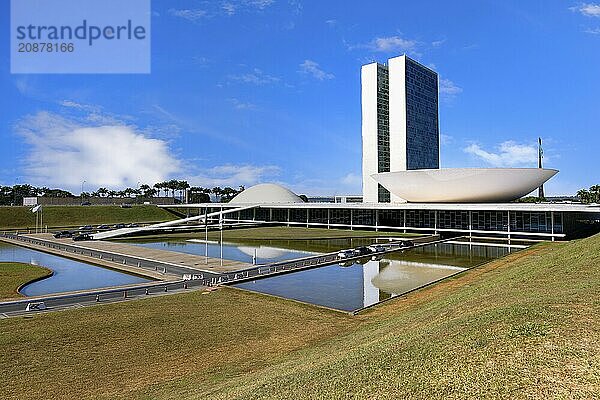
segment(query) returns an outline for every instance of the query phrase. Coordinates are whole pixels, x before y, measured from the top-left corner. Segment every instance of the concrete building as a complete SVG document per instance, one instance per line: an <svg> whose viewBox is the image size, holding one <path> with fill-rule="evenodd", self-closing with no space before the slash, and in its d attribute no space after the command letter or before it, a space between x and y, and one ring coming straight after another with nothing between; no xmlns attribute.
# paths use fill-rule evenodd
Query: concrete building
<svg viewBox="0 0 600 400"><path fill-rule="evenodd" d="M436 72L403 55L388 60L387 65L376 63L364 65L361 70L362 139L363 143L363 197L365 202L374 203L400 202L402 200L373 179L372 175L377 173L402 171L420 169L438 169L440 164L438 102L438 77Z"/></svg>

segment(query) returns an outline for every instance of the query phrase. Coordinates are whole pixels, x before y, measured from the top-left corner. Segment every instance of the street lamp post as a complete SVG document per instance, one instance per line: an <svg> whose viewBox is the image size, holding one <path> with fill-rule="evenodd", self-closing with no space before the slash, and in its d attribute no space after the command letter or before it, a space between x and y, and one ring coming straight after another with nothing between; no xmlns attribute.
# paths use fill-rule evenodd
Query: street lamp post
<svg viewBox="0 0 600 400"><path fill-rule="evenodd" d="M206 207L205 210L205 219L204 217L205 223L205 248L206 264L208 264L208 216L207 218L208 211L208 207Z"/></svg>
<svg viewBox="0 0 600 400"><path fill-rule="evenodd" d="M86 180L83 180L81 184L81 192L80 196L82 200L83 199L84 185L86 182Z"/></svg>
<svg viewBox="0 0 600 400"><path fill-rule="evenodd" d="M223 217L222 210L221 208L221 213L219 216L220 239L220 265L222 268L223 264Z"/></svg>

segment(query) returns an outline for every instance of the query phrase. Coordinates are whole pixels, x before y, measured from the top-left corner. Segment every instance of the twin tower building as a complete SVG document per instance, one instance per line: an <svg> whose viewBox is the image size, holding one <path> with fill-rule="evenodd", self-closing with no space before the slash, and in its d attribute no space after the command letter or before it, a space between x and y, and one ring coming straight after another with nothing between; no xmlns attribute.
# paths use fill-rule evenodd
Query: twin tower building
<svg viewBox="0 0 600 400"><path fill-rule="evenodd" d="M387 60L387 65L376 62L362 66L361 73L362 125L362 136L363 156L362 160L363 180L363 201L370 203L385 203L402 201L374 180L371 175L375 173L421 169L437 169L440 165L440 143L438 109L438 76L436 72L404 55Z"/></svg>

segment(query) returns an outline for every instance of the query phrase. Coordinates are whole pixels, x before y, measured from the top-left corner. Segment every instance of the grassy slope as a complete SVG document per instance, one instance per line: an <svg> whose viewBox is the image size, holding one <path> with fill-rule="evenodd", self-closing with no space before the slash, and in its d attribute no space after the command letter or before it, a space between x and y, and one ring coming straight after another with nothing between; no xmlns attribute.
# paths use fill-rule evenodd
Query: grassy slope
<svg viewBox="0 0 600 400"><path fill-rule="evenodd" d="M48 206L44 207L44 224L50 227L63 226L78 226L88 224L99 224L104 223L108 224L138 222L147 222L171 220L175 218L173 215L162 209L155 206L147 206L141 205L130 208L122 208L118 206ZM0 229L7 228L35 228L35 214L31 213L29 207L0 207Z"/></svg>
<svg viewBox="0 0 600 400"><path fill-rule="evenodd" d="M18 287L21 285L36 279L50 275L52 273L49 269L37 266L22 263L4 262L0 262L0 300L3 300L22 296L17 291Z"/></svg>
<svg viewBox="0 0 600 400"><path fill-rule="evenodd" d="M0 357L0 398L45 398L50 391L57 398L278 398L484 398L598 398L600 379L600 234L592 238L569 243L545 243L493 262L402 299L391 301L355 318L283 300L227 289L206 295L194 293L36 316L32 319L0 319Z"/></svg>

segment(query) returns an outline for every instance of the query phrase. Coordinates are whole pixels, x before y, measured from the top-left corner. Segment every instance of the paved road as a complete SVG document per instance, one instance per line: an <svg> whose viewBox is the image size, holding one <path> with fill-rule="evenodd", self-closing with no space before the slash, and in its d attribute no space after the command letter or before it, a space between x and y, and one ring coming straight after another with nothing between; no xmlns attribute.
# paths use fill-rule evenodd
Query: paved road
<svg viewBox="0 0 600 400"><path fill-rule="evenodd" d="M187 254L169 251L147 249L139 246L119 244L114 249L89 246L80 245L85 242L75 242L68 240L50 239L44 236L6 234L1 238L10 243L83 261L102 265L132 273L136 273L149 276L156 279L166 279L165 274L181 278L185 274L196 274L201 273L206 277L217 277L221 274L217 271L207 271L196 266L184 264L189 258ZM245 263L237 263L238 269L250 265ZM195 258L204 260L204 257L194 256Z"/></svg>
<svg viewBox="0 0 600 400"><path fill-rule="evenodd" d="M63 294L44 296L30 297L13 301L0 302L0 318L4 318L29 314L34 314L40 312L47 312L70 308L78 308L86 306L145 298L151 296L181 293L192 290L206 289L209 282L202 280L194 280L156 283L140 285L133 285L110 289L94 290L71 294ZM38 303L43 300L44 305L47 309L43 311L26 311L28 304Z"/></svg>

